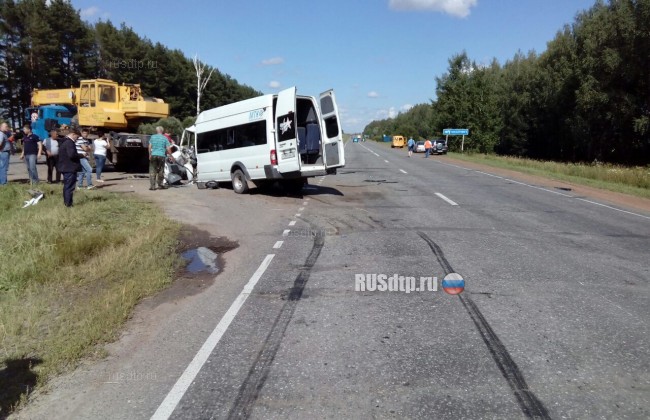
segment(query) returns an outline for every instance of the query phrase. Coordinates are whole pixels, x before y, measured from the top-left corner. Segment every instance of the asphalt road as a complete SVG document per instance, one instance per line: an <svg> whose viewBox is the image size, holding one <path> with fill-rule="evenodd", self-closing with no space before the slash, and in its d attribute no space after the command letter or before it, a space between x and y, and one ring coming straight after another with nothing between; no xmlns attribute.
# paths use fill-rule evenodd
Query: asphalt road
<svg viewBox="0 0 650 420"><path fill-rule="evenodd" d="M314 179L299 198L263 193L239 196L228 190L200 191L192 187L149 193L141 180L133 189L162 204L170 215L215 235L238 241L239 247L225 255L225 267L212 286L145 304L107 360L83 368L54 384L51 394L38 399L20 416L58 418L324 418L650 418L649 326L650 214L599 205L569 192L538 187L445 163L438 157L406 156L406 152L367 142L346 144L347 166L335 176ZM413 277L437 277L437 291L355 291L359 276L368 274ZM453 296L442 291L441 279L453 271L465 280L465 292ZM116 183L115 189L132 187Z"/></svg>

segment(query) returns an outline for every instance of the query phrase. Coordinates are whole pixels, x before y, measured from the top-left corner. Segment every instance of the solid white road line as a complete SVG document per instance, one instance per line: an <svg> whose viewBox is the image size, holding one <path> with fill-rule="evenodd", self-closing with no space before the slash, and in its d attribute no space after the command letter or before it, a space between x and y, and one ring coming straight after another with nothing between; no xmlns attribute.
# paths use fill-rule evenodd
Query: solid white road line
<svg viewBox="0 0 650 420"><path fill-rule="evenodd" d="M453 206L457 206L458 204L448 198L442 194L437 192L434 194L448 203Z"/></svg>
<svg viewBox="0 0 650 420"><path fill-rule="evenodd" d="M273 248L276 249L282 248L281 247L284 241L278 241L274 244Z"/></svg>
<svg viewBox="0 0 650 420"><path fill-rule="evenodd" d="M151 418L153 420L165 420L169 418L191 384L205 363L235 317L253 290L253 289L272 261L274 254L268 254L234 301L203 345L172 388Z"/></svg>
<svg viewBox="0 0 650 420"><path fill-rule="evenodd" d="M492 177L496 178L503 179L503 177L496 175L480 171L475 171L475 172Z"/></svg>
<svg viewBox="0 0 650 420"><path fill-rule="evenodd" d="M507 178L499 176L476 170L472 171L485 175L493 177L502 179L505 181L512 182L516 184L522 185L544 191L563 196L569 198L574 198L578 200L603 207L620 212L640 217L646 219L650 219L650 217L645 215L640 214L624 210L586 199L581 198L568 194L529 184L517 181ZM471 169L447 163L441 162L437 162L442 164L466 170L471 170Z"/></svg>
<svg viewBox="0 0 650 420"><path fill-rule="evenodd" d="M585 199L576 197L577 200L579 200L607 208L628 214L633 215L647 219L650 219L650 217L632 212L620 209L603 204Z"/></svg>

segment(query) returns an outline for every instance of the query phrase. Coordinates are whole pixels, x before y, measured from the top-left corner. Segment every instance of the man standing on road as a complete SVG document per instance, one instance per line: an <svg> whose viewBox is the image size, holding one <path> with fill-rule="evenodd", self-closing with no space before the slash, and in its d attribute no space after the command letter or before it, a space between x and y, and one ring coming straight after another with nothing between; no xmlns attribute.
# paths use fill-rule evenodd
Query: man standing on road
<svg viewBox="0 0 650 420"><path fill-rule="evenodd" d="M7 132L9 132L9 127L7 123L2 123L0 126L0 185L4 185L7 184L7 178L10 158L11 150L11 144Z"/></svg>
<svg viewBox="0 0 650 420"><path fill-rule="evenodd" d="M407 144L408 150L408 156L412 158L412 154L415 149L415 144L416 144L413 138L412 137L408 140Z"/></svg>
<svg viewBox="0 0 650 420"><path fill-rule="evenodd" d="M170 142L163 134L163 127L159 125L156 129L157 134L153 135L152 136L149 141L149 157L150 163L149 167L150 181L150 190L162 189L166 189L167 187L163 185L164 171L165 160L167 156L171 156Z"/></svg>
<svg viewBox="0 0 650 420"><path fill-rule="evenodd" d="M31 123L26 123L23 128L24 136L22 140L22 152L20 158L22 160L24 159L26 164L31 185L32 184L37 184L39 180L37 169L37 162L43 151L43 146L41 141L38 136L33 133L31 127Z"/></svg>
<svg viewBox="0 0 650 420"><path fill-rule="evenodd" d="M50 185L53 181L52 176L55 169L58 157L58 134L57 130L50 130L50 137L44 140L45 151L46 155L47 171L47 181ZM56 177L55 182L58 183L61 181L60 176L60 172L56 168Z"/></svg>
<svg viewBox="0 0 650 420"><path fill-rule="evenodd" d="M427 138L424 145L425 149L425 157L428 158L431 151L432 145L431 141L428 139Z"/></svg>
<svg viewBox="0 0 650 420"><path fill-rule="evenodd" d="M87 183L87 189L93 189L94 187L92 183L92 168L88 159L91 149L90 144L87 138L89 134L88 130L85 129L81 131L81 137L76 138L76 147L77 153L80 157L81 169L77 175L77 186L80 190L83 186L83 181L85 176Z"/></svg>
<svg viewBox="0 0 650 420"><path fill-rule="evenodd" d="M73 129L59 142L59 154L57 164L58 171L63 174L63 196L65 207L72 207L73 203L73 196L77 179L77 173L81 170L80 157L77 151L76 142L79 135L79 130Z"/></svg>

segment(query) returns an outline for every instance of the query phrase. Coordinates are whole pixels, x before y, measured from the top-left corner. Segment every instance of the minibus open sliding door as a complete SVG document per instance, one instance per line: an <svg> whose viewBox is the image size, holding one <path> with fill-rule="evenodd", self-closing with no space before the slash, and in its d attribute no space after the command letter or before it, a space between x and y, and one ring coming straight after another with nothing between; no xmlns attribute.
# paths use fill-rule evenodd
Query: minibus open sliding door
<svg viewBox="0 0 650 420"><path fill-rule="evenodd" d="M326 170L327 169L345 166L344 147L342 139L342 133L340 125L340 119L333 89L320 94L320 106L322 119L325 130L325 135L323 143L323 152Z"/></svg>
<svg viewBox="0 0 650 420"><path fill-rule="evenodd" d="M300 171L300 156L298 152L298 143L296 133L296 88L294 87L279 92L276 105L275 138L276 136L276 150L278 165L278 172L285 173Z"/></svg>

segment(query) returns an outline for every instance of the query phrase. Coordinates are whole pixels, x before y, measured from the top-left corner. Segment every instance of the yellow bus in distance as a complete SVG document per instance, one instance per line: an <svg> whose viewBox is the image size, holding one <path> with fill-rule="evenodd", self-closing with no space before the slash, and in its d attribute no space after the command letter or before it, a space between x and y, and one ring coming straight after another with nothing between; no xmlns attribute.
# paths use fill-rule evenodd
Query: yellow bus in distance
<svg viewBox="0 0 650 420"><path fill-rule="evenodd" d="M404 136L394 135L392 138L391 148L395 148L397 147L401 148L405 147L406 143L406 140Z"/></svg>

